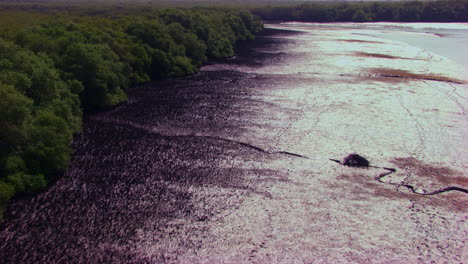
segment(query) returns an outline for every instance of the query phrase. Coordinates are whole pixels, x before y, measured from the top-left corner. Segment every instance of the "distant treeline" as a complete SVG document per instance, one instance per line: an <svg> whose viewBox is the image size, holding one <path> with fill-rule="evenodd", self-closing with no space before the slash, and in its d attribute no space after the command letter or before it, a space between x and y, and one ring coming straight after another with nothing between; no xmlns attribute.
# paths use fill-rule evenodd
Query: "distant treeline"
<svg viewBox="0 0 468 264"><path fill-rule="evenodd" d="M439 1L417 1L387 2L383 1L377 2L365 2L327 3L325 2L295 5L293 4L278 6L259 7L252 10L252 13L259 16L265 20L288 21L317 22L360 22L383 21L406 22L468 22L468 1L464 0L443 0Z"/></svg>
<svg viewBox="0 0 468 264"><path fill-rule="evenodd" d="M247 11L211 9L177 9L156 10L139 16L120 16L116 18L106 18L102 16L82 17L52 19L48 22L19 27L14 31L4 31L0 40L0 213L9 199L18 194L31 194L42 190L66 169L70 157L72 136L81 129L83 111L91 111L109 108L127 100L125 89L133 85L161 78L187 75L195 72L199 66L210 58L225 58L233 55L233 47L237 40L253 39L255 33L262 29L261 21ZM0 17L0 23L10 23L15 16L14 10L8 10L9 16ZM45 21L42 13L39 21Z"/></svg>

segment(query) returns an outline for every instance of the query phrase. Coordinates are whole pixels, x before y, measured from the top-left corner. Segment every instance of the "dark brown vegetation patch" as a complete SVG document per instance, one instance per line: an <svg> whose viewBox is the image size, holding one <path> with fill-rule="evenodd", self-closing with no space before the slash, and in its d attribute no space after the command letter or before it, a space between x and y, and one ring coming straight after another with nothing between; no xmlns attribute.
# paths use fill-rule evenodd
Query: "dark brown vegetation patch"
<svg viewBox="0 0 468 264"><path fill-rule="evenodd" d="M391 161L394 164L403 169L411 171L413 175L415 175L419 178L423 178L434 182L435 181L441 184L449 186L457 186L465 188L468 187L468 178L463 176L462 177L463 173L457 171L447 167L438 167L423 163L415 158L410 157L408 158L396 158Z"/></svg>
<svg viewBox="0 0 468 264"><path fill-rule="evenodd" d="M385 68L372 68L368 70L374 75L378 77L386 77L395 78L412 79L427 80L438 81L449 82L461 84L467 83L468 82L453 78L442 75L434 74L423 74L413 73L405 70Z"/></svg>
<svg viewBox="0 0 468 264"><path fill-rule="evenodd" d="M385 54L372 53L362 52L355 52L356 57L357 56L364 57L383 58L388 59L399 59L412 60L416 60L418 59L407 58L396 56L389 55Z"/></svg>
<svg viewBox="0 0 468 264"><path fill-rule="evenodd" d="M354 43L365 43L378 44L382 44L385 42L371 41L362 40L352 39L342 39L338 41L340 41Z"/></svg>

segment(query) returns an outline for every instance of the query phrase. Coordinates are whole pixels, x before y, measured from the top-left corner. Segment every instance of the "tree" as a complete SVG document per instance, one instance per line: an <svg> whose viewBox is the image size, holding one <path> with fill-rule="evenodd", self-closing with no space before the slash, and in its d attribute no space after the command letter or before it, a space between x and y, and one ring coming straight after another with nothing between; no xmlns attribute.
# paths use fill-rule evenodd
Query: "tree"
<svg viewBox="0 0 468 264"><path fill-rule="evenodd" d="M370 16L365 13L364 10L360 9L357 9L353 15L352 20L356 22L366 22L371 21L371 20Z"/></svg>
<svg viewBox="0 0 468 264"><path fill-rule="evenodd" d="M128 78L123 74L125 65L120 61L118 56L106 45L102 44L91 44L77 43L68 46L64 55L63 63L63 67L65 71L72 73L74 77L82 82L85 88L84 92L81 95L81 99L84 105L89 109L101 109L110 107L126 100L126 96L122 89L128 86Z"/></svg>
<svg viewBox="0 0 468 264"><path fill-rule="evenodd" d="M44 173L49 179L53 179L58 172L63 172L68 164L71 152L70 145L73 133L64 120L48 110L40 110L37 114L33 121L29 131L30 137L30 142L25 148L25 160L29 170L33 174L39 174Z"/></svg>
<svg viewBox="0 0 468 264"><path fill-rule="evenodd" d="M26 134L25 133L26 127L31 117L31 108L33 103L32 100L23 95L12 86L10 85L5 85L0 83L0 98L3 98L0 102L0 126L3 129L0 129L0 160L4 161L7 155L13 151L17 151L19 146L24 142Z"/></svg>
<svg viewBox="0 0 468 264"><path fill-rule="evenodd" d="M190 32L186 29L179 23L172 23L168 25L168 30L173 40L184 48L184 52L187 57L191 59L192 65L196 66L200 65L207 60L206 54L207 48L204 42L199 39L195 34Z"/></svg>

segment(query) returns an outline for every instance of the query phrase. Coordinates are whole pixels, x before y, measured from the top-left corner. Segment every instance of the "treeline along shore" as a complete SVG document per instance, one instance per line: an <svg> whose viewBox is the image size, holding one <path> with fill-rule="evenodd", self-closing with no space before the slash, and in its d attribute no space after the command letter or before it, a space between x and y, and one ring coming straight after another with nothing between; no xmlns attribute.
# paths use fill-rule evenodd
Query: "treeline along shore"
<svg viewBox="0 0 468 264"><path fill-rule="evenodd" d="M252 13L259 16L265 20L288 21L315 22L375 22L379 21L394 22L468 22L468 0L439 0L437 1L378 1L360 2L356 1L344 2L339 1L323 2L304 2L299 4L293 3L278 3L274 5L257 7L252 9Z"/></svg>
<svg viewBox="0 0 468 264"><path fill-rule="evenodd" d="M211 58L224 58L233 56L235 43L240 40L250 40L254 38L254 34L262 29L262 22L248 11L202 8L184 9L180 8L156 9L138 14L122 12L116 16L115 12L92 15L89 9L77 14L65 14L46 7L39 12L14 8L1 10L0 23L2 27L0 43L0 217L8 201L18 195L32 194L42 191L67 168L71 153L70 145L74 134L81 130L83 112L105 110L127 100L125 89L131 86L157 79L188 75L197 71L198 67Z"/></svg>

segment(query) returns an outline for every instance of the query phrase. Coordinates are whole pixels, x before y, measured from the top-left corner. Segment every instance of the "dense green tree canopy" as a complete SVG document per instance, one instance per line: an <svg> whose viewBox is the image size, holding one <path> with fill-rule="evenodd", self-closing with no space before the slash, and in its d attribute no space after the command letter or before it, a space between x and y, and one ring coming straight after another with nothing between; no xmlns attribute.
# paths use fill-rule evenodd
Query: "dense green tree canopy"
<svg viewBox="0 0 468 264"><path fill-rule="evenodd" d="M2 128L0 132L0 214L7 201L17 193L34 193L43 189L58 175L66 169L71 153L70 145L73 135L80 130L83 110L92 111L110 108L126 100L125 90L129 86L159 78L187 75L193 73L209 58L222 58L232 56L234 44L239 40L252 39L254 34L262 28L260 21L249 13L239 10L199 9L166 9L135 15L122 15L112 18L95 16L66 17L24 27L15 31L11 30L0 32L0 74L0 124Z"/></svg>
<svg viewBox="0 0 468 264"><path fill-rule="evenodd" d="M0 197L0 208L15 193L31 193L44 189L47 180L51 180L57 173L65 169L70 155L70 144L73 133L78 131L81 125L81 110L78 95L70 88L74 85L69 85L61 79L58 71L54 66L51 60L44 53L36 54L9 41L0 39L0 95L2 99L0 103L0 124L2 128L0 132L0 192L4 192Z"/></svg>

